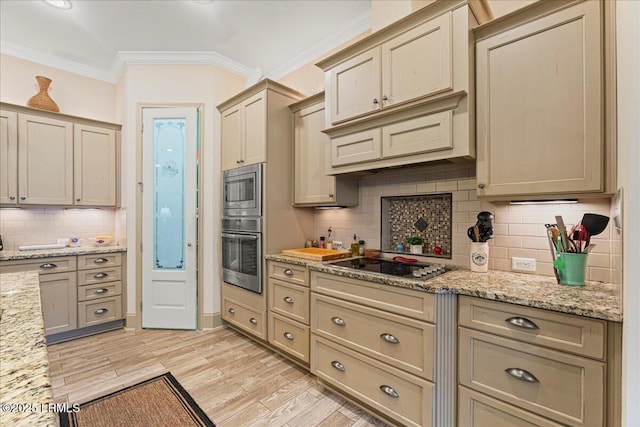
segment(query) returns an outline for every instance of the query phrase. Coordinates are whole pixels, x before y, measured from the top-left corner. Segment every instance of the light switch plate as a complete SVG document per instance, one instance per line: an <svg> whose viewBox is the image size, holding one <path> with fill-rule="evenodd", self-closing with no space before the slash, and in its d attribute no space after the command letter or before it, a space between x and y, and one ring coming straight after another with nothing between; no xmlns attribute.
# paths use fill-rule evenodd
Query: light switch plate
<svg viewBox="0 0 640 427"><path fill-rule="evenodd" d="M532 272L536 272L536 260L532 258L527 258L513 257L512 260L512 271Z"/></svg>

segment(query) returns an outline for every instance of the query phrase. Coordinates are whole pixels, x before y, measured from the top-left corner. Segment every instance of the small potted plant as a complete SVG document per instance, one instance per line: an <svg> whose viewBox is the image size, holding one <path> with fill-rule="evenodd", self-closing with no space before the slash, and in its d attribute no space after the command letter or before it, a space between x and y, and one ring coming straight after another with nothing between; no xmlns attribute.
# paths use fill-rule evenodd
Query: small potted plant
<svg viewBox="0 0 640 427"><path fill-rule="evenodd" d="M423 248L423 238L419 236L413 236L407 238L407 242L410 246L410 252L414 254L422 254Z"/></svg>

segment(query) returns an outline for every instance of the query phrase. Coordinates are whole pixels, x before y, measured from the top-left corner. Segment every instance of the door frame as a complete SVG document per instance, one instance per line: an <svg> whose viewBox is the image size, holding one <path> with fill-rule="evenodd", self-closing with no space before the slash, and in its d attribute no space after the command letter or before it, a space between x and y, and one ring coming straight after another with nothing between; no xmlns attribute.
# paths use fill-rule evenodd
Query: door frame
<svg viewBox="0 0 640 427"><path fill-rule="evenodd" d="M198 173L197 180L198 190L196 195L197 209L197 243L196 247L197 253L196 261L197 265L196 279L197 283L197 323L196 330L202 330L204 325L203 316L203 271L202 267L203 257L201 245L203 240L202 213L202 201L201 196L203 181L202 151L204 147L203 141L204 103L177 103L173 104L137 103L136 108L136 231L135 245L136 265L135 296L135 313L130 313L127 317L126 324L127 328L142 330L142 324L142 228L143 194L142 188L143 176L143 109L148 108L196 108L198 116L196 157L198 161Z"/></svg>

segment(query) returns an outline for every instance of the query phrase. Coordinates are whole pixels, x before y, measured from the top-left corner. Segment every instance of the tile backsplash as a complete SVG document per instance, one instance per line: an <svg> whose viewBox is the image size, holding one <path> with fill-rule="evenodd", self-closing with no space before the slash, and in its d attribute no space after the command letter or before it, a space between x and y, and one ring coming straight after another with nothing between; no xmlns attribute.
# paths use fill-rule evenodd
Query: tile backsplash
<svg viewBox="0 0 640 427"><path fill-rule="evenodd" d="M100 235L115 235L115 222L116 209L71 209L47 207L43 208L15 209L7 208L0 209L0 232L2 236L5 250L18 250L19 246L26 245L47 244L56 243L56 239L74 236L84 239L83 245L90 245L88 239Z"/></svg>
<svg viewBox="0 0 640 427"><path fill-rule="evenodd" d="M360 178L360 198L358 207L338 210L315 210L314 229L315 238L325 234L331 225L334 239L349 244L354 233L361 239L366 241L366 247L387 250L381 246L381 197L447 193L452 193L452 215L451 260L438 260L447 263L469 267L469 240L466 234L467 229L476 223L478 211L491 211L494 215L494 238L489 240L490 250L489 268L510 271L512 256L536 259L536 274L553 275L552 261L544 223L555 223L555 215L562 215L565 223L569 227L579 221L584 213L589 212L611 216L611 202L609 198L586 199L574 204L522 205L511 205L507 202L484 202L476 198L475 166L447 164L431 166L387 170ZM602 234L593 238L591 242L596 244L588 259L587 280L612 282L620 275L614 274L616 251L613 244L616 240L611 223Z"/></svg>

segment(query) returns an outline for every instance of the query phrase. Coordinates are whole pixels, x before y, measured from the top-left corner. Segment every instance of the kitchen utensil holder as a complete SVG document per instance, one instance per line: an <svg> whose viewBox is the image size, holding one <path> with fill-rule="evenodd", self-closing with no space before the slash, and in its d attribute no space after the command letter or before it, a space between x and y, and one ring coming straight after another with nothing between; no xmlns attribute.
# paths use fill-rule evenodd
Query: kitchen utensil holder
<svg viewBox="0 0 640 427"><path fill-rule="evenodd" d="M481 272L485 273L488 272L489 252L489 247L488 242L470 242L470 267L471 271L476 272Z"/></svg>

